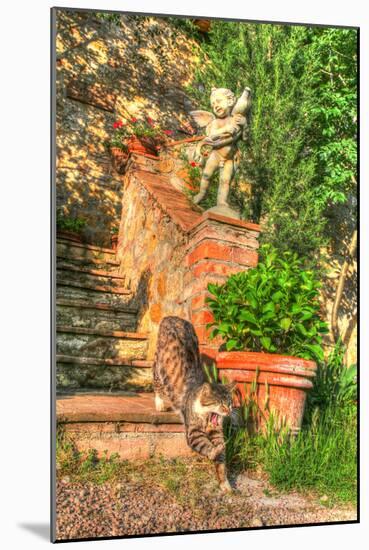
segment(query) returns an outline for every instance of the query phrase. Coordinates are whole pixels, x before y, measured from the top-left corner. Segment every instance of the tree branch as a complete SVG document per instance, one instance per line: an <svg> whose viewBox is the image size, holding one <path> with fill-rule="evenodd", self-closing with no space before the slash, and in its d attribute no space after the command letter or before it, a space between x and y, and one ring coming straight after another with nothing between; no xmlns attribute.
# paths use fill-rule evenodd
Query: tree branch
<svg viewBox="0 0 369 550"><path fill-rule="evenodd" d="M348 256L345 261L342 268L338 284L334 303L331 316L331 324L333 336L333 341L337 339L339 335L338 326L338 313L343 293L345 283L350 262L356 250L357 242L357 230L354 230L349 247Z"/></svg>

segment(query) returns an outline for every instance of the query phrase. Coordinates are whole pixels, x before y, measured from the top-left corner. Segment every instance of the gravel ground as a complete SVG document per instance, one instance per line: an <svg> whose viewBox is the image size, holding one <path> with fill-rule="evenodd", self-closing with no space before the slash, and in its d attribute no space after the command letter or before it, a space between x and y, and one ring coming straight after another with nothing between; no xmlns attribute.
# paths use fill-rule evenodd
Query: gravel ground
<svg viewBox="0 0 369 550"><path fill-rule="evenodd" d="M311 496L302 496L298 493L278 494L265 481L246 474L241 474L231 480L234 490L231 495L220 493L215 484L210 483L199 486L193 495L193 487L187 491L182 487L171 490L151 480L130 479L119 482L108 482L103 484L72 482L68 476L62 477L57 483L57 540L162 533L241 528L356 520L356 510L353 506L327 507L326 497L321 500Z"/></svg>

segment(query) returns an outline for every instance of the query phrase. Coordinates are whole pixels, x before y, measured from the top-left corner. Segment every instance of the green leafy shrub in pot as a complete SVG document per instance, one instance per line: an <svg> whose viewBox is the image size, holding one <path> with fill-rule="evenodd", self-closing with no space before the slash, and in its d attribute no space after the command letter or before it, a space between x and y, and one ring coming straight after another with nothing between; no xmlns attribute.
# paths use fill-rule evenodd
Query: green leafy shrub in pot
<svg viewBox="0 0 369 550"><path fill-rule="evenodd" d="M329 331L326 324L319 316L320 305L318 299L320 284L314 272L304 268L304 262L296 254L288 251L280 254L270 245L263 245L260 250L260 260L257 267L231 276L223 285L209 284L208 289L213 296L206 298L215 320L206 327L213 327L211 338L220 335L225 341L225 350L230 351L261 351L272 352L321 361L323 359L322 340L321 334Z"/></svg>

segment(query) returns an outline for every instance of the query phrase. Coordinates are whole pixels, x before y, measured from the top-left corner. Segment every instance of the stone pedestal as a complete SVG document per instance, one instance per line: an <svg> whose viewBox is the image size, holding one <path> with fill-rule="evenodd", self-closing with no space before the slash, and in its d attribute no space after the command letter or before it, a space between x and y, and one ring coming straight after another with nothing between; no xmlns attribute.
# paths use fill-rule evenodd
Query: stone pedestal
<svg viewBox="0 0 369 550"><path fill-rule="evenodd" d="M237 210L229 206L223 205L217 205L205 211L207 212L220 215L221 216L230 218L240 220L240 212Z"/></svg>
<svg viewBox="0 0 369 550"><path fill-rule="evenodd" d="M258 238L260 231L260 225L222 216L212 212L206 212L192 227L189 233L189 241L186 259L187 265L187 271L185 275L184 296L189 308L190 319L194 326L200 343L200 349L203 355L203 360L211 360L214 356L221 343L218 339L210 340L211 329L206 329L206 324L214 320L206 302L206 297L210 296L207 287L209 283L223 284L230 275L256 266L258 261Z"/></svg>

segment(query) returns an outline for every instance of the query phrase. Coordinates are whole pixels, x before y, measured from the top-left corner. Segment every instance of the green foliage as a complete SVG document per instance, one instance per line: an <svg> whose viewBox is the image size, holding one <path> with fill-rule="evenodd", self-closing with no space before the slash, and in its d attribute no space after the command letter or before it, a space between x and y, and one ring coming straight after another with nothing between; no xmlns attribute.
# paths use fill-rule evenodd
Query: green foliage
<svg viewBox="0 0 369 550"><path fill-rule="evenodd" d="M357 412L356 403L357 393L356 366L346 367L343 362L344 348L339 341L326 361L321 362L318 367L317 377L308 398L303 427L299 435L294 439L284 441L282 445L271 449L270 443L266 444L265 451L266 469L269 473L271 482L283 489L296 488L300 489L311 488L326 494L333 500L356 502L357 495Z"/></svg>
<svg viewBox="0 0 369 550"><path fill-rule="evenodd" d="M313 489L321 494L326 494L334 500L355 502L357 497L356 490L357 471L356 460L357 443L356 438L356 415L348 415L336 409L322 413L318 412L309 428L304 430L294 439L284 441L282 445L275 446L272 438L266 441L264 452L266 470L269 474L271 483L284 490L296 489L300 490Z"/></svg>
<svg viewBox="0 0 369 550"><path fill-rule="evenodd" d="M275 352L319 360L323 358L321 334L328 331L325 323L320 318L318 296L320 284L313 271L305 269L303 262L296 253L286 252L279 254L275 248L270 245L262 245L261 250L261 257L257 267L231 276L223 285L208 284L208 290L213 295L206 300L214 316L214 322L208 324L208 328L213 326L212 337L219 335L225 340L225 347L228 351L235 350L246 350Z"/></svg>
<svg viewBox="0 0 369 550"><path fill-rule="evenodd" d="M188 189L184 191L191 200L199 191L202 173L202 169L201 162L190 161L184 147L181 152L180 156L188 175L186 180L195 190ZM201 202L201 206L206 210L216 205L217 201L217 188L216 175L211 179L206 196Z"/></svg>
<svg viewBox="0 0 369 550"><path fill-rule="evenodd" d="M261 467L268 474L270 482L279 490L310 490L329 497L329 503L340 502L356 502L357 496L357 419L356 398L357 388L355 367L345 368L343 361L343 346L339 343L326 361L319 364L317 377L308 399L303 426L298 435L294 437L290 433L287 426L282 424L275 413L270 415L263 430L256 433L250 431L249 419L253 419L261 412L256 402L256 386L251 390L242 404L240 417L241 421L236 425L228 424L225 428L227 462L241 469L253 469Z"/></svg>
<svg viewBox="0 0 369 550"><path fill-rule="evenodd" d="M133 122L129 134L134 135L139 138L154 138L158 137L161 133L159 127L155 127L144 120L140 120L134 123Z"/></svg>
<svg viewBox="0 0 369 550"><path fill-rule="evenodd" d="M58 475L62 476L68 474L74 479L83 482L91 481L96 483L101 484L111 479L115 479L119 478L119 472L124 466L124 462L120 461L118 453L112 453L109 458L106 450L99 459L95 448L85 452L79 452L76 448L72 438L59 426L57 433L56 444L56 460L58 468Z"/></svg>
<svg viewBox="0 0 369 550"><path fill-rule="evenodd" d="M97 12L96 14L95 12L95 17L100 20L106 22L113 23L116 25L120 25L121 20L121 16L119 13L101 12Z"/></svg>
<svg viewBox="0 0 369 550"><path fill-rule="evenodd" d="M345 202L356 181L357 147L356 143L357 135L356 125L357 121L357 91L356 87L357 73L356 58L357 40L356 31L344 29L315 29L308 32L309 46L307 53L307 62L311 70L310 85L312 92L306 103L311 126L308 130L309 145L316 159L316 173L321 182L320 186L315 188L315 198L317 202L327 205Z"/></svg>
<svg viewBox="0 0 369 550"><path fill-rule="evenodd" d="M203 364L203 368L206 378L209 383L217 383L219 382L218 375L218 371L216 366L215 363L213 363L210 365Z"/></svg>
<svg viewBox="0 0 369 550"><path fill-rule="evenodd" d="M87 222L84 218L68 216L61 211L57 215L57 228L61 230L65 230L74 232L81 233Z"/></svg>
<svg viewBox="0 0 369 550"><path fill-rule="evenodd" d="M202 40L202 34L199 29L194 23L192 19L185 17L184 18L178 17L167 17L166 20L173 27L174 31L178 30L181 31L191 38L198 40Z"/></svg>
<svg viewBox="0 0 369 550"><path fill-rule="evenodd" d="M245 142L240 144L242 156L238 177L252 183L252 197L248 204L234 185L233 194L242 210L244 218L265 223L263 239L283 250L294 250L303 255L312 254L327 241L326 218L327 208L334 203L347 201L349 195L354 189L356 179L356 46L357 30L327 29L288 25L237 23L213 21L208 41L202 44L202 56L194 83L188 90L204 109L210 109L209 100L211 87L228 87L239 95L247 85L253 90L253 102L250 123Z"/></svg>
<svg viewBox="0 0 369 550"><path fill-rule="evenodd" d="M315 376L313 389L308 395L306 418L308 422L317 408L322 411L331 410L335 408L342 410L356 410L357 390L357 369L356 365L345 366L344 361L345 348L339 340L327 360L319 363L316 378Z"/></svg>
<svg viewBox="0 0 369 550"><path fill-rule="evenodd" d="M115 130L113 135L110 140L105 140L103 144L105 148L108 152L112 147L117 148L123 151L124 152L128 152L128 148L125 142L124 141L127 137L124 132L120 131L123 130L119 128Z"/></svg>

